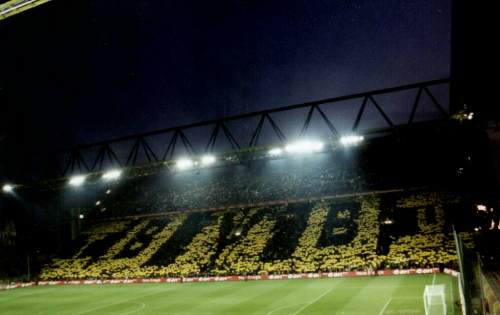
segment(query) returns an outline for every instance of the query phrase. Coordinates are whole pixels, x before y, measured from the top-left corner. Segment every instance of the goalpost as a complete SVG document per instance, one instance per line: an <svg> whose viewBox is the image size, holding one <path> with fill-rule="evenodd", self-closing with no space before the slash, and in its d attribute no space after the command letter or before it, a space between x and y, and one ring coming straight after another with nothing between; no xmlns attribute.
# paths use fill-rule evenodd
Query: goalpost
<svg viewBox="0 0 500 315"><path fill-rule="evenodd" d="M436 285L426 285L423 296L424 301L425 315L446 315L447 313L446 299L445 290L445 284L438 284Z"/></svg>

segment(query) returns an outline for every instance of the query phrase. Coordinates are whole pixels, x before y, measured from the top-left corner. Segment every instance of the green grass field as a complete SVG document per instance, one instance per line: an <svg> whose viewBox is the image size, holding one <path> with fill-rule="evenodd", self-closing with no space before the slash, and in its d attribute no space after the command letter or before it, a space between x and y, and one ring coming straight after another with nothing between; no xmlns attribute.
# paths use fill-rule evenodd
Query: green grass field
<svg viewBox="0 0 500 315"><path fill-rule="evenodd" d="M448 314L461 314L456 304L458 296L456 279L444 274L435 275L389 276L303 280L279 280L235 282L168 284L75 285L23 288L0 292L0 314L74 314L200 314L261 314L266 315L301 314L337 314L341 315L358 314L376 315L389 314L424 314L422 295L425 285L433 283L446 284Z"/></svg>

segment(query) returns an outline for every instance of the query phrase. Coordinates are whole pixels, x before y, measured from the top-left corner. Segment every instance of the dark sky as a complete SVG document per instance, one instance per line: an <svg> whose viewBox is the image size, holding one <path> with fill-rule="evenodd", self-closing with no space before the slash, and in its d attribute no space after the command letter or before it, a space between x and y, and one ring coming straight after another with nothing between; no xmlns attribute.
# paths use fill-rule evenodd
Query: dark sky
<svg viewBox="0 0 500 315"><path fill-rule="evenodd" d="M268 1L110 0L54 0L48 4L0 22L0 56L2 63L0 74L0 123L12 142L28 144L35 152L43 144L62 147L72 144L84 143L206 119L306 101L427 80L448 77L450 64L450 0L401 0L361 1L304 0Z"/></svg>

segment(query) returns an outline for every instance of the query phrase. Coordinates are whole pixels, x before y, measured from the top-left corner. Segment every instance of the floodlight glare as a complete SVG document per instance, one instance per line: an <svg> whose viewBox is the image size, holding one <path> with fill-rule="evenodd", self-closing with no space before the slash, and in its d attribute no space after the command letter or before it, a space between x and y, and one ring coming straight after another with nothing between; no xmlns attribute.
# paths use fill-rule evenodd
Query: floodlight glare
<svg viewBox="0 0 500 315"><path fill-rule="evenodd" d="M107 181L115 180L121 177L122 171L117 169L113 170L111 170L107 172L102 175L102 179L106 180Z"/></svg>
<svg viewBox="0 0 500 315"><path fill-rule="evenodd" d="M205 165L210 165L216 162L216 160L215 156L211 155L203 155L201 159L201 164L207 166Z"/></svg>
<svg viewBox="0 0 500 315"><path fill-rule="evenodd" d="M318 152L322 150L324 146L323 142L317 141L306 140L302 140L287 145L284 150L289 153L294 153L298 154L307 153Z"/></svg>
<svg viewBox="0 0 500 315"><path fill-rule="evenodd" d="M78 175L70 178L69 184L72 186L82 186L85 181L86 177L83 175Z"/></svg>
<svg viewBox="0 0 500 315"><path fill-rule="evenodd" d="M79 217L79 219L84 219L84 215L82 214L80 214Z"/></svg>
<svg viewBox="0 0 500 315"><path fill-rule="evenodd" d="M9 193L13 192L14 188L14 186L10 184L4 184L2 188L2 191L6 193Z"/></svg>
<svg viewBox="0 0 500 315"><path fill-rule="evenodd" d="M185 158L181 159L176 162L177 169L178 168L182 170L184 169L188 169L192 167L193 167L194 164L192 160Z"/></svg>
<svg viewBox="0 0 500 315"><path fill-rule="evenodd" d="M364 137L359 135L352 134L350 135L345 135L340 138L340 143L345 146L357 145L357 144L361 143L364 139Z"/></svg>
<svg viewBox="0 0 500 315"><path fill-rule="evenodd" d="M242 232L242 229L243 228L239 227L235 230L234 235L238 237L241 236Z"/></svg>
<svg viewBox="0 0 500 315"><path fill-rule="evenodd" d="M270 150L269 150L268 154L271 156L280 156L283 152L284 151L280 148L274 148Z"/></svg>

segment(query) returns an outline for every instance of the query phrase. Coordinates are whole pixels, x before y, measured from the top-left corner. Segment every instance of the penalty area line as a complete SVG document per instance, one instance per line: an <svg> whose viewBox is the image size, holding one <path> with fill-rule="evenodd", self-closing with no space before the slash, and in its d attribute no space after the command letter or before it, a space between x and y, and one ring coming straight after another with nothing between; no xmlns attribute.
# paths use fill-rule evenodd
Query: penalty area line
<svg viewBox="0 0 500 315"><path fill-rule="evenodd" d="M145 310L146 304L144 303L140 303L141 307L137 309L123 313L119 314L122 315L126 315L138 312L143 310L144 308ZM138 302L137 304L139 304Z"/></svg>
<svg viewBox="0 0 500 315"><path fill-rule="evenodd" d="M315 303L325 296L326 294L330 293L333 289L333 287L332 287L316 298L302 307L298 310L295 312L291 314L294 315L298 314L311 305Z"/></svg>
<svg viewBox="0 0 500 315"><path fill-rule="evenodd" d="M289 308L293 307L304 304L302 303L296 303L298 304L285 305L274 309L268 312L266 315L271 315L276 312L280 310Z"/></svg>
<svg viewBox="0 0 500 315"><path fill-rule="evenodd" d="M139 302L131 302L131 301L163 293L167 292L171 289L170 287L166 290L151 290L152 293L137 296L132 298L124 299L120 301L109 303L102 304L92 308L75 313L74 315L80 315L96 311L97 310L120 304L130 303L131 304L139 304L139 303L143 304L145 303ZM133 310L133 312L139 311L145 308L146 304L141 309ZM128 315L129 312L124 313Z"/></svg>
<svg viewBox="0 0 500 315"><path fill-rule="evenodd" d="M392 296L391 298L389 298L383 307L378 314L378 315L382 315L385 311L392 300Z"/></svg>

